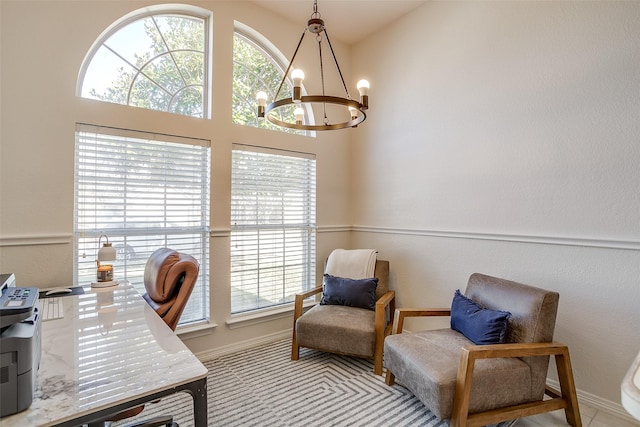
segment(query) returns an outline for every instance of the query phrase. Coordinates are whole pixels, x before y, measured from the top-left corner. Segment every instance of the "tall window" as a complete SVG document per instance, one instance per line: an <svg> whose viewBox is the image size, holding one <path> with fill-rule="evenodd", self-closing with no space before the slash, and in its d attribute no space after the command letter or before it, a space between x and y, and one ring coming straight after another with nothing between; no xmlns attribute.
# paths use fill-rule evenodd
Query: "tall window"
<svg viewBox="0 0 640 427"><path fill-rule="evenodd" d="M78 91L80 96L104 101L196 117L208 117L209 24L211 20L206 16L173 11L138 13L121 20L98 39L84 61L81 72Z"/></svg>
<svg viewBox="0 0 640 427"><path fill-rule="evenodd" d="M269 102L273 101L284 74L286 67L282 66L284 57L276 51L275 47L268 48L269 42L253 30L237 22L234 37L233 60L234 65L233 74L233 90L232 111L233 123L304 135L312 135L311 132L279 127L264 119L259 119L257 115L257 107L256 94L260 91L265 91L268 95ZM294 106L287 106L275 110L270 114L278 114L278 119L295 123ZM292 83L288 78L281 90L278 99L291 97ZM305 118L312 117L312 110L306 105L301 105L305 110Z"/></svg>
<svg viewBox="0 0 640 427"><path fill-rule="evenodd" d="M314 286L315 274L315 209L316 168L314 155L259 148L239 145L234 145L232 159L231 244L231 312L236 313L289 303L294 300L295 294Z"/></svg>
<svg viewBox="0 0 640 427"><path fill-rule="evenodd" d="M131 282L141 294L145 292L143 277L146 262L153 251L164 246L195 256L201 267L197 283L181 319L181 324L208 319L209 302L208 291L209 234L210 142L206 141L83 125L77 125L76 134L75 177L74 271L76 284L88 284L96 280L96 260L99 238L103 234L117 250L117 259L114 263L114 278Z"/></svg>

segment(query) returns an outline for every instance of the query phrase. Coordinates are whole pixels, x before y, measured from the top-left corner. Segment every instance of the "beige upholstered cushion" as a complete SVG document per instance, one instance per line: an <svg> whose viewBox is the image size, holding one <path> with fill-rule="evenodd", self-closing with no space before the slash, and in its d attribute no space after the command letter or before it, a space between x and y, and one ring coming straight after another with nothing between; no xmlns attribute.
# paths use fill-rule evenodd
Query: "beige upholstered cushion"
<svg viewBox="0 0 640 427"><path fill-rule="evenodd" d="M375 312L367 309L337 305L316 305L298 319L295 326L299 345L303 347L315 348L330 352L365 357L370 357L374 354L375 342Z"/></svg>
<svg viewBox="0 0 640 427"><path fill-rule="evenodd" d="M385 339L385 363L392 371L399 382L410 390L440 419L446 419L451 416L460 350L464 346L474 344L461 334L450 329L437 330L391 335ZM529 400L531 389L530 367L518 358L513 359L502 359L480 360L476 363L476 368L473 379L470 406L470 412L476 412Z"/></svg>

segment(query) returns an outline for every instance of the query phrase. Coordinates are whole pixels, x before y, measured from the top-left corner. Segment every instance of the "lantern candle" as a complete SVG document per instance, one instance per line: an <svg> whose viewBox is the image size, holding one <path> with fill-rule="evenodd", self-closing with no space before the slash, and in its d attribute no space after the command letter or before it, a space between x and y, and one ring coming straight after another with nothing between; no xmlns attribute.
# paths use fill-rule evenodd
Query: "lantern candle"
<svg viewBox="0 0 640 427"><path fill-rule="evenodd" d="M97 275L97 281L100 282L109 282L113 280L113 266L108 264L105 264L101 265L98 260Z"/></svg>

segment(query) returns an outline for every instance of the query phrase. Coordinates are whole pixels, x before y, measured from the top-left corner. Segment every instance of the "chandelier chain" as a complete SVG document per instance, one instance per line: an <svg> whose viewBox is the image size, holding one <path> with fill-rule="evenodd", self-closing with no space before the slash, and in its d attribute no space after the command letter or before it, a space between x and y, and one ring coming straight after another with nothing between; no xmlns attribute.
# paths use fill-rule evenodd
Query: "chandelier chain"
<svg viewBox="0 0 640 427"><path fill-rule="evenodd" d="M292 58L286 70L274 97L274 100L277 100L280 92L293 65L293 62L296 56L301 45L307 30L306 28L305 28L302 33L301 37L296 48Z"/></svg>
<svg viewBox="0 0 640 427"><path fill-rule="evenodd" d="M316 37L318 44L319 57L320 67L321 85L322 91L322 95L325 96L326 95L325 90L324 71L323 62L321 37L318 33L318 36ZM325 124L328 120L326 109L326 103L323 103L323 112Z"/></svg>
<svg viewBox="0 0 640 427"><path fill-rule="evenodd" d="M347 99L351 99L348 89L343 76L330 40L327 32L325 27L324 31L325 37L327 41L327 43L329 47L335 64L340 78L346 95Z"/></svg>

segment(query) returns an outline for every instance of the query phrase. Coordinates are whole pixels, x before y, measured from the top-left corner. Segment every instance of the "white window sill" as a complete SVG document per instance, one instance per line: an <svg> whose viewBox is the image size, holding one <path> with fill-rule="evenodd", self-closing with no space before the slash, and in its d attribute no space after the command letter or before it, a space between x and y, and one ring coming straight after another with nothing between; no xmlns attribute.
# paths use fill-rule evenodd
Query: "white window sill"
<svg viewBox="0 0 640 427"><path fill-rule="evenodd" d="M250 311L250 312L233 315L224 323L231 329L249 326L285 317L292 317L294 309L294 304L290 303L285 305L269 308ZM308 300L303 303L303 309L306 309L315 305L319 302L315 300Z"/></svg>
<svg viewBox="0 0 640 427"><path fill-rule="evenodd" d="M179 326L175 332L179 337L184 338L194 338L211 334L213 330L219 325L208 321L203 322L197 323L185 326Z"/></svg>

